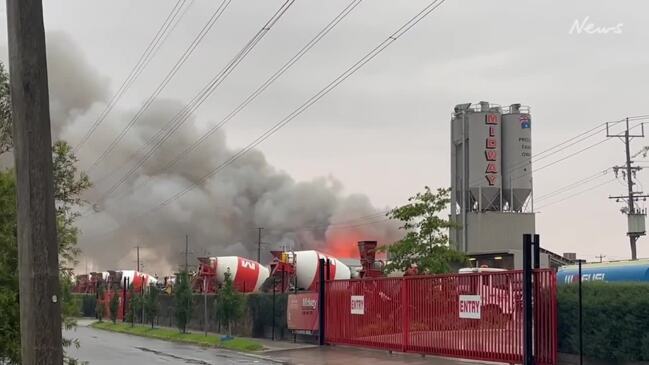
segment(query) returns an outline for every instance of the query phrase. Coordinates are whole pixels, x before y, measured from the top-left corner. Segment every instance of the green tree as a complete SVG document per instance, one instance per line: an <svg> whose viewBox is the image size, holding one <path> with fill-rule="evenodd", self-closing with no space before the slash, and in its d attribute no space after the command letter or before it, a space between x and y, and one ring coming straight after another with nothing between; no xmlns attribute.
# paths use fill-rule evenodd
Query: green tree
<svg viewBox="0 0 649 365"><path fill-rule="evenodd" d="M80 315L80 309L79 302L75 300L74 296L72 294L72 290L73 284L71 275L66 271L62 271L60 275L61 291L60 299L62 319L63 325L66 330L70 330L76 326L76 322L75 318ZM78 339L63 338L63 346L66 348L73 346L79 349L80 343ZM77 363L76 359L71 358L64 353L65 361L66 364L75 364Z"/></svg>
<svg viewBox="0 0 649 365"><path fill-rule="evenodd" d="M185 334L187 325L191 319L193 306L192 299L192 292L189 283L189 278L187 272L181 272L177 280L178 284L174 295L175 309L176 327Z"/></svg>
<svg viewBox="0 0 649 365"><path fill-rule="evenodd" d="M452 265L463 265L466 261L466 257L461 253L449 247L448 230L454 225L441 216L450 203L449 189L439 189L435 192L426 186L424 192L418 193L409 199L409 204L391 210L386 216L402 222L400 229L405 231L404 238L390 245L381 248L389 253L390 261L384 268L385 272L402 271L415 267L420 274L436 274L450 272Z"/></svg>
<svg viewBox="0 0 649 365"><path fill-rule="evenodd" d="M12 149L13 145L12 132L13 124L12 126L11 110L10 87L8 74L3 63L0 61L0 155Z"/></svg>
<svg viewBox="0 0 649 365"><path fill-rule="evenodd" d="M57 233L59 244L59 257L61 270L71 271L72 267L77 263L76 258L80 252L77 246L77 241L79 229L73 224L80 214L77 208L85 203L80 197L82 193L92 186L91 182L85 172L80 172L77 167L78 159L74 153L72 148L66 141L57 141L52 148L53 150L53 177L55 188L54 194L56 203Z"/></svg>
<svg viewBox="0 0 649 365"><path fill-rule="evenodd" d="M244 296L234 288L234 287L230 271L229 270L225 272L224 282L222 288L218 291L215 304L216 308L216 318L227 324L228 331L228 335L232 336L232 323L237 320L238 320L243 316L244 308Z"/></svg>
<svg viewBox="0 0 649 365"><path fill-rule="evenodd" d="M96 302L96 308L95 310L98 321L101 322L103 321L105 304L104 301L104 294L105 294L103 285L99 285L97 288L97 296L98 298Z"/></svg>
<svg viewBox="0 0 649 365"><path fill-rule="evenodd" d="M109 302L110 317L113 324L115 324L118 316L119 309L119 294L117 291L113 291L111 298Z"/></svg>
<svg viewBox="0 0 649 365"><path fill-rule="evenodd" d="M148 289L144 296L143 301L144 305L144 309L147 319L151 324L151 328L155 327L154 326L154 321L159 312L159 305L158 301L159 293L158 288L154 284L150 284Z"/></svg>
<svg viewBox="0 0 649 365"><path fill-rule="evenodd" d="M18 285L18 274L16 236L16 207L15 194L16 188L14 175L12 171L0 172L0 363L6 362L11 363L20 363L20 333Z"/></svg>
<svg viewBox="0 0 649 365"><path fill-rule="evenodd" d="M128 306L127 316L126 320L131 323L132 328L133 327L139 313L141 313L142 305L142 300L141 296L137 293L135 293L132 283L129 287L128 292L129 301Z"/></svg>
<svg viewBox="0 0 649 365"><path fill-rule="evenodd" d="M0 203L3 209L0 215L0 354L0 360L10 363L20 363L19 308L17 258L15 173L11 170L0 172ZM57 141L53 147L53 173L55 188L57 235L59 244L61 288L65 290L67 285L64 281L70 279L72 267L79 252L77 245L78 230L74 225L74 221L79 215L77 208L83 203L80 198L82 192L92 186L86 174L77 170L76 165L78 161L70 146L65 141ZM13 147L9 78L4 66L0 61L0 155L10 151ZM63 325L67 327L76 325L73 319L66 314L67 310L62 307ZM66 358L66 362L71 363L74 359ZM65 339L64 344L75 343ZM63 291L59 297L65 297Z"/></svg>

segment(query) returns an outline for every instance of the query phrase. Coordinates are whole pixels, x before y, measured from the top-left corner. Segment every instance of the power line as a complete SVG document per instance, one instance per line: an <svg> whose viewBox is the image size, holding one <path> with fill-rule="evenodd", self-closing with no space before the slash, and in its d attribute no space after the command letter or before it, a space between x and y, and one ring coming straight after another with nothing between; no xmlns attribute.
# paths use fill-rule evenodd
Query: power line
<svg viewBox="0 0 649 365"><path fill-rule="evenodd" d="M606 128L606 122L604 122L596 125L596 126L578 134L531 156L529 161L523 161L514 165L506 171L502 173L510 173L523 168L528 167L532 164L566 149L582 142L598 134ZM514 179L518 179L522 177L529 176L534 172L538 172L540 169L535 169L529 174L523 174L514 178ZM470 182L470 184L479 183L482 179L482 177ZM593 147L591 146L583 151L573 154L573 156ZM622 120L612 122L613 124L620 123Z"/></svg>
<svg viewBox="0 0 649 365"><path fill-rule="evenodd" d="M574 197L593 190L600 187L608 184L615 181L616 179L614 178L593 186L587 189L582 190L578 192L565 197L565 198L537 207L537 209L539 209L557 204L558 204Z"/></svg>
<svg viewBox="0 0 649 365"><path fill-rule="evenodd" d="M89 171L93 169L112 152L130 129L139 119L144 113L150 107L157 97L165 88L198 46L227 8L232 0L223 0L213 13L209 19L182 54L150 96L146 100L140 108L118 135L89 167Z"/></svg>
<svg viewBox="0 0 649 365"><path fill-rule="evenodd" d="M606 142L611 139L607 138L587 146L583 148L561 158L557 160L553 161L533 170L532 172L538 172L559 163L575 156L589 150ZM527 174L523 174L514 178L514 180L527 176ZM629 129L633 129L641 125L640 122L633 127Z"/></svg>
<svg viewBox="0 0 649 365"><path fill-rule="evenodd" d="M377 221L375 220L393 209L382 211L371 214L349 219L325 224L305 226L287 228L285 229L268 229L272 232L283 232L281 233L300 231L313 231L321 229L332 229L347 228L388 221L393 220L392 218L388 218ZM368 219L371 221L364 221Z"/></svg>
<svg viewBox="0 0 649 365"><path fill-rule="evenodd" d="M603 170L596 173L587 177L574 182L557 189L549 193L544 194L538 197L535 197L535 202L541 201L551 197L573 189L582 185L598 179L606 175L610 168Z"/></svg>
<svg viewBox="0 0 649 365"><path fill-rule="evenodd" d="M132 176L145 162L149 160L167 139L177 131L192 114L216 89L234 70L279 20L293 3L295 0L287 0L278 10L245 45L223 69L219 72L193 97L191 101L172 118L166 126L158 131L144 147L151 146L145 155L123 177L104 193L101 199L103 199L114 192ZM128 159L135 157L141 151L138 151ZM155 141L161 134L165 134L163 137Z"/></svg>
<svg viewBox="0 0 649 365"><path fill-rule="evenodd" d="M169 170L205 141L212 135L230 121L252 102L261 94L273 83L296 63L323 38L353 10L359 5L362 0L353 0L339 13L292 57L254 91L250 95L219 122L176 156L170 163L154 174L157 174ZM127 173L123 178L110 188L106 194L110 194L126 182L128 178L134 174L146 161L152 157L154 152L186 121L191 114L187 114L185 118L178 122L176 126L172 129L132 168ZM189 112L192 113L201 104L198 104ZM143 182L141 185L134 188L134 190L147 183ZM136 156L140 151L137 151L132 157ZM106 175L111 176L115 171Z"/></svg>
<svg viewBox="0 0 649 365"><path fill-rule="evenodd" d="M131 86L137 79L142 72L153 58L159 49L166 40L169 35L184 16L191 5L188 5L175 23L176 18L180 12L186 0L178 0L138 60L122 83L115 94L111 98L106 106L97 119L73 149L76 153L90 138L99 126L104 120L122 96ZM175 24L169 28L173 22Z"/></svg>
<svg viewBox="0 0 649 365"><path fill-rule="evenodd" d="M516 170L530 166L530 165L566 149L582 142L596 135L605 130L607 123L610 125L615 125L623 122L627 119L616 120L616 121L600 123L594 127L587 130L560 143L550 147L542 151L531 156L530 161L524 161L513 166L504 173L511 173ZM588 146L571 154L547 164L539 168L534 169L530 174L523 174L512 179L518 179L526 176L530 176L533 172L537 172L593 148L606 142L609 139L604 139ZM638 115L640 116L629 117L628 120L638 120L646 118L648 115ZM471 182L471 184L478 183L483 179L479 178ZM643 123L638 123L630 129L634 129ZM542 156L547 153L549 154Z"/></svg>
<svg viewBox="0 0 649 365"><path fill-rule="evenodd" d="M197 180L201 183L205 181L230 165L278 131L291 121L301 114L344 81L352 75L359 69L374 58L395 41L423 19L426 16L439 7L446 0L435 0L414 17L401 27L354 64L342 73L335 79L313 96L302 104L295 110L275 124L243 149L236 153L224 162ZM162 202L160 206L164 206L179 198L196 187L199 183L192 183L188 187Z"/></svg>
<svg viewBox="0 0 649 365"><path fill-rule="evenodd" d="M330 92L337 86L352 75L368 62L374 58L386 48L411 29L423 19L446 1L444 0L433 0L417 14L409 20L375 47L326 86L313 96L306 101L299 107L277 123L243 149L203 176L198 179L198 183L194 183L159 204L143 212L129 222L133 222L137 219L167 205L195 188L198 184L203 182L237 160L265 140L302 113Z"/></svg>

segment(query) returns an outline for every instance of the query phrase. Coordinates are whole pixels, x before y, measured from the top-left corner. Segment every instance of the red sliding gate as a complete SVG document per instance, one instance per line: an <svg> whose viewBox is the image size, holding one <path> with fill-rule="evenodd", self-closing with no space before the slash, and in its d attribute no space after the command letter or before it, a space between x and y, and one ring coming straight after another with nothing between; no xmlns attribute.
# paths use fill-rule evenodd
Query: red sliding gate
<svg viewBox="0 0 649 365"><path fill-rule="evenodd" d="M326 324L325 339L327 343L352 345L443 356L515 363L523 363L523 340L522 271L499 272L394 278L379 278L356 280L339 280L326 282ZM557 314L555 274L550 269L534 270L534 356L538 365L557 365Z"/></svg>

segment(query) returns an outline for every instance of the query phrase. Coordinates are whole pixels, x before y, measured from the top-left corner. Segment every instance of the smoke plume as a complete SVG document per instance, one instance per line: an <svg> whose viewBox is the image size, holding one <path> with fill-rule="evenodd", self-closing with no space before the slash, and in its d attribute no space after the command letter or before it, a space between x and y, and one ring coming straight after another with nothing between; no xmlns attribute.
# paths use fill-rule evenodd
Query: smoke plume
<svg viewBox="0 0 649 365"><path fill-rule="evenodd" d="M83 252L80 264L82 271L86 259L90 270L126 269L135 267L135 246L141 246L140 255L145 271L162 275L172 272L184 261L185 235L189 235L191 264L196 256L239 255L256 259L258 234L257 227L263 227L262 263L268 263L270 249L317 249L342 257L357 256L356 240L367 239L389 244L400 236L395 224L387 222L368 224L386 218L363 194L343 195L341 182L329 175L306 181L295 181L292 177L270 165L261 151L255 149L204 182L199 179L239 150L228 146L225 133L219 131L183 161L167 171L161 171L178 153L202 135L193 117L167 141L145 165L114 193L101 201L102 194L122 177L145 152L142 146L184 106L179 100L157 100L131 129L114 152L89 173L96 186L84 198L95 204L93 209L82 209L85 215L78 221L82 232L79 245ZM67 140L74 146L80 140L104 109L114 91L109 89L109 79L101 75L84 58L82 53L64 34L49 34L47 40L53 131L55 138ZM87 168L119 133L137 111L124 109L118 104L88 142L78 152L82 168ZM141 215L192 184L199 185L180 198L147 214ZM213 125L223 116L217 115L206 124Z"/></svg>

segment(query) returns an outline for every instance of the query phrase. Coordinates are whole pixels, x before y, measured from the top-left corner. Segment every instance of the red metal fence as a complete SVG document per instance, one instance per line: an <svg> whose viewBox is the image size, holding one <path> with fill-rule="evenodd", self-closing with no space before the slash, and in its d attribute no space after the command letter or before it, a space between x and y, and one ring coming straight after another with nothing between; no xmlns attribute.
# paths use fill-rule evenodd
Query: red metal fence
<svg viewBox="0 0 649 365"><path fill-rule="evenodd" d="M523 343L522 271L387 278L327 281L326 286L326 324L325 339L327 343L352 345L443 356L515 363L522 363ZM536 363L542 365L556 365L557 339L557 314L555 273L550 270L542 269L534 271L534 351Z"/></svg>

